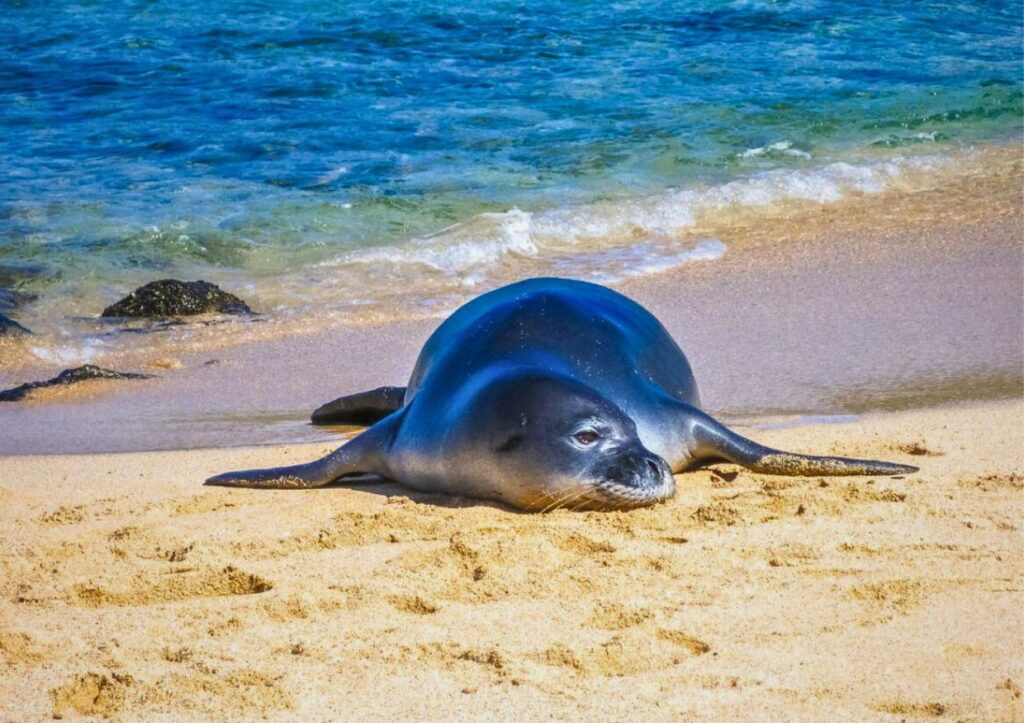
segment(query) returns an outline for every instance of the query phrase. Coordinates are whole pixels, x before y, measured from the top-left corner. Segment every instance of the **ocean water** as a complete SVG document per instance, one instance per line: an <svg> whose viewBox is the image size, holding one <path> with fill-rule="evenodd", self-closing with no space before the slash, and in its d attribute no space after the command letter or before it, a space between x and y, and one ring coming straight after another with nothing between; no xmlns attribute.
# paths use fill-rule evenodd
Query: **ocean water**
<svg viewBox="0 0 1024 723"><path fill-rule="evenodd" d="M901 183L934 186L963 153L992 143L1019 142L1022 131L1022 16L1019 1L969 2L694 2L545 0L529 3L484 0L456 8L449 3L352 0L55 2L3 2L0 29L0 283L40 295L20 315L41 330L67 338L98 333L82 321L142 282L169 276L217 281L273 316L333 310L339 317L396 304L434 314L511 274L554 273L610 281L690 263L712 263L729 249L701 224L706 211L774 205L796 200L827 204ZM88 361L81 342L55 361Z"/></svg>

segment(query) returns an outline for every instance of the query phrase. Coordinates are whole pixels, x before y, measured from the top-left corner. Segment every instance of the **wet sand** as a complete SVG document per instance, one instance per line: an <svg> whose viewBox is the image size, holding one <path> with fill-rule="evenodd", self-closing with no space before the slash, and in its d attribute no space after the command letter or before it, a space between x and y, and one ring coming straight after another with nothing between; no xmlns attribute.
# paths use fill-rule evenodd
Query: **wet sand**
<svg viewBox="0 0 1024 723"><path fill-rule="evenodd" d="M646 305L668 328L691 359L706 407L729 418L750 419L767 415L843 414L882 409L905 409L961 400L1024 396L1024 198L1024 166L1017 144L964 152L939 172L898 180L885 192L852 194L838 202L824 204L795 200L768 206L710 205L691 230L682 229L681 245L697 241L685 234L709 234L727 245L724 257L620 282L617 287ZM92 362L122 370L155 373L161 378L140 383L91 384L58 392L37 393L29 403L0 404L0 454L119 451L333 440L335 434L308 426L309 411L335 396L381 385L401 385L407 379L420 346L443 316L394 320L404 307L395 306L390 317L383 309L340 317L328 310L301 315L273 314L240 323L220 324L215 318L152 334L126 334ZM0 346L0 387L51 377L69 364L44 364L35 356ZM552 272L547 259L510 256L495 273L499 282ZM58 353L61 339L44 334L21 343ZM486 285L460 291L467 299ZM313 294L332 285L321 278ZM258 308L269 301L250 299Z"/></svg>
<svg viewBox="0 0 1024 723"><path fill-rule="evenodd" d="M1023 218L1011 217L946 226L921 222L897 231L864 226L844 230L842 237L812 235L783 244L737 245L718 262L690 265L618 286L645 305L662 321L690 358L706 408L733 420L772 415L845 414L880 409L912 408L959 400L1018 397L1024 394ZM153 360L121 369L158 374L160 379L86 385L55 393L41 393L28 403L0 404L0 454L117 451L249 445L336 439L336 432L310 427L309 412L334 397L379 386L405 384L419 349L439 321L432 319L380 324L347 325L316 333Z"/></svg>
<svg viewBox="0 0 1024 723"><path fill-rule="evenodd" d="M484 504L418 494L388 483L297 492L207 489L197 483L212 472L241 466L289 463L323 452L330 445L78 456L0 458L0 694L6 720L95 715L125 720L358 718L372 720L476 718L701 719L1021 720L1024 716L1022 487L1024 483L1024 403L1018 400L866 416L853 424L742 430L768 443L798 450L879 457L918 464L922 472L902 478L803 479L760 476L726 467L678 476L679 494L667 504L627 513L519 514Z"/></svg>

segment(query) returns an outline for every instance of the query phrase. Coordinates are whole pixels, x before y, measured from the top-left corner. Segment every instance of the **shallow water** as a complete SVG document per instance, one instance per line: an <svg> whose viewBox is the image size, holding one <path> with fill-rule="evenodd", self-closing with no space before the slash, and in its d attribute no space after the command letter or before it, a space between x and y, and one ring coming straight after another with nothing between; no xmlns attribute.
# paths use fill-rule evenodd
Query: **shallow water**
<svg viewBox="0 0 1024 723"><path fill-rule="evenodd" d="M3 453L262 443L326 438L305 424L307 411L336 394L403 380L434 320L487 288L527 276L550 274L621 284L635 294L670 285L647 300L692 357L711 408L728 416L836 414L1020 393L1019 251L1009 240L1021 219L1022 23L1017 3L661 2L482 2L454 13L441 3L353 2L4 3L0 39L12 52L0 54L0 288L38 296L8 313L37 333L12 345L0 342L0 386L11 386L85 363L159 374L151 384L64 396L0 409ZM210 280L241 296L262 315L173 326L99 321L100 310L140 284L164 277ZM913 228L900 257L851 276L863 254L853 240L866 229L878 236L865 253L881 254ZM801 240L824 244L795 287L787 244ZM1015 220L1014 231L959 237L957 229L990 219ZM682 265L693 273L657 276ZM671 288L678 277L694 288Z"/></svg>
<svg viewBox="0 0 1024 723"><path fill-rule="evenodd" d="M0 23L0 38L9 52L0 57L0 258L22 288L44 293L51 305L27 313L33 322L68 333L65 317L93 314L138 283L162 276L206 277L247 293L266 311L393 304L396 295L430 309L485 281L510 258L539 258L540 270L605 279L641 274L723 252L694 222L701 208L810 198L822 203L887 186L911 170L943 164L959 147L1019 136L1021 128L1021 20L1018 3L671 2L481 2L455 13L439 2L207 2L7 2Z"/></svg>

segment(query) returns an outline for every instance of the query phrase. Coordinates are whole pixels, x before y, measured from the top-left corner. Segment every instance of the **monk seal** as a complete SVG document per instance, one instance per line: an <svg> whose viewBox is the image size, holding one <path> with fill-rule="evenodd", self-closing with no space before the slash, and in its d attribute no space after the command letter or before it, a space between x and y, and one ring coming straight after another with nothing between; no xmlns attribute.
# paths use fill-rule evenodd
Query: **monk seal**
<svg viewBox="0 0 1024 723"><path fill-rule="evenodd" d="M406 388L388 387L342 398L316 410L316 421L375 421L369 428L320 460L296 466L226 473L208 479L207 484L239 487L302 488L322 486L344 476L367 473L394 480L417 490L498 501L522 509L629 509L670 499L676 490L673 474L716 462L732 462L755 472L785 475L894 475L918 471L915 467L879 461L801 455L767 448L733 432L701 410L697 385L686 357L657 319L639 304L604 286L573 280L538 277L485 293L456 310L425 342Z"/></svg>

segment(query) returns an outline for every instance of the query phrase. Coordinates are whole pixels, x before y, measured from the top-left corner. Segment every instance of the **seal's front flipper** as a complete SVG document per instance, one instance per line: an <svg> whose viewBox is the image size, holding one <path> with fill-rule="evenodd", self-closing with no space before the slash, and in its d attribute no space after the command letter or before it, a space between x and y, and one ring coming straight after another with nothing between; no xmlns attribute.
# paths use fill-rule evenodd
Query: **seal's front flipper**
<svg viewBox="0 0 1024 723"><path fill-rule="evenodd" d="M321 406L312 413L311 420L313 424L321 425L332 424L371 425L403 407L406 387L381 387L376 389L342 397Z"/></svg>
<svg viewBox="0 0 1024 723"><path fill-rule="evenodd" d="M324 486L343 476L360 473L386 476L387 468L384 460L401 413L386 418L347 442L333 452L313 462L292 466L229 472L206 479L205 485L253 488L282 489L300 489Z"/></svg>
<svg viewBox="0 0 1024 723"><path fill-rule="evenodd" d="M704 413L692 408L689 411L693 444L691 451L691 459L696 462L725 461L735 463L755 472L778 475L795 476L812 476L897 475L918 472L917 467L880 461L796 454L765 447L734 432Z"/></svg>

